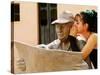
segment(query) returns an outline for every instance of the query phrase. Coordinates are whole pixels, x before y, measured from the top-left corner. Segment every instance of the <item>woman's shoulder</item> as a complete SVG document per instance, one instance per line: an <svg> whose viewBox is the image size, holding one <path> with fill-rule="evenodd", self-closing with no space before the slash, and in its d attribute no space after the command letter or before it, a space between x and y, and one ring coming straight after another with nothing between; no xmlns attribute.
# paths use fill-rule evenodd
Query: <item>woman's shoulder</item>
<svg viewBox="0 0 100 75"><path fill-rule="evenodd" d="M90 37L88 38L87 42L89 42L89 44L96 44L97 46L97 34L95 33L91 33Z"/></svg>
<svg viewBox="0 0 100 75"><path fill-rule="evenodd" d="M90 37L89 36L89 41L94 42L92 43L90 44L95 44L95 48L93 49L97 49L97 33L92 33Z"/></svg>
<svg viewBox="0 0 100 75"><path fill-rule="evenodd" d="M91 33L90 38L97 38L97 33Z"/></svg>
<svg viewBox="0 0 100 75"><path fill-rule="evenodd" d="M97 36L97 33L92 32L92 35Z"/></svg>

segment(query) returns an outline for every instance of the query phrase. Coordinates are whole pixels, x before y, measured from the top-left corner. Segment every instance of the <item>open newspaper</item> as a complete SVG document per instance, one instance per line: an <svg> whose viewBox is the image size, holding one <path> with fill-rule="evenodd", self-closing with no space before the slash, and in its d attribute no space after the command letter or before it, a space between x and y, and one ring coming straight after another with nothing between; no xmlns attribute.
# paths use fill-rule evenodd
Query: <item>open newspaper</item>
<svg viewBox="0 0 100 75"><path fill-rule="evenodd" d="M14 61L13 65L15 66L14 69L14 73L23 73L27 72L25 73L30 72L41 72L56 71L72 70L88 69L87 68L83 66L87 65L83 62L82 58L82 54L81 52L77 52L67 51L55 49L49 49L39 48L32 46L30 46L30 45L18 42L14 42L14 45L16 49L13 50L17 50L18 55L18 59L14 59ZM17 69L16 67L17 65Z"/></svg>

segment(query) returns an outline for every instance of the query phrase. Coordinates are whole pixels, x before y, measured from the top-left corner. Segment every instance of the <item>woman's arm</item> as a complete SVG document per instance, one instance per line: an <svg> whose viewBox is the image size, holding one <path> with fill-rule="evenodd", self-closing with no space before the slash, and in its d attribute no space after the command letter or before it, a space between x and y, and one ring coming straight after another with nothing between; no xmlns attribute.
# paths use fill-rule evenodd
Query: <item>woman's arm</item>
<svg viewBox="0 0 100 75"><path fill-rule="evenodd" d="M86 59L95 47L96 47L97 43L97 35L93 34L88 38L88 39L85 45L82 49L82 54L84 61Z"/></svg>

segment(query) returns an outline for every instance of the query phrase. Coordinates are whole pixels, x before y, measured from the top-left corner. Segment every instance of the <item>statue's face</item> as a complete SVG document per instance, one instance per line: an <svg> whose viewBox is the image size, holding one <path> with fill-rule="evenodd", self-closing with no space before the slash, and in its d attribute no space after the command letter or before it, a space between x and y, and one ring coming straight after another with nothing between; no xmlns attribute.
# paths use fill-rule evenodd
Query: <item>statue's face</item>
<svg viewBox="0 0 100 75"><path fill-rule="evenodd" d="M60 39L61 40L67 38L69 34L71 26L72 26L72 23L67 23L65 24L56 24L56 32L59 40Z"/></svg>

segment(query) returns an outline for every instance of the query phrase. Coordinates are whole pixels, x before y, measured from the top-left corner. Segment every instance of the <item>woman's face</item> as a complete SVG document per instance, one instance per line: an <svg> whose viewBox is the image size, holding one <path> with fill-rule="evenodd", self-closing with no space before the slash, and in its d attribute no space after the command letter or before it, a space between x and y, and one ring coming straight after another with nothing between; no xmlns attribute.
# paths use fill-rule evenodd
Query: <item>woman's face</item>
<svg viewBox="0 0 100 75"><path fill-rule="evenodd" d="M78 32L79 33L85 32L84 31L86 28L86 26L83 22L80 16L76 16L75 19L74 25L75 24L76 25Z"/></svg>
<svg viewBox="0 0 100 75"><path fill-rule="evenodd" d="M61 40L67 38L69 34L71 26L71 24L67 23L69 24L56 24L56 32L59 40L60 39Z"/></svg>

